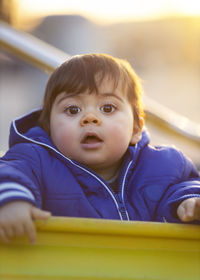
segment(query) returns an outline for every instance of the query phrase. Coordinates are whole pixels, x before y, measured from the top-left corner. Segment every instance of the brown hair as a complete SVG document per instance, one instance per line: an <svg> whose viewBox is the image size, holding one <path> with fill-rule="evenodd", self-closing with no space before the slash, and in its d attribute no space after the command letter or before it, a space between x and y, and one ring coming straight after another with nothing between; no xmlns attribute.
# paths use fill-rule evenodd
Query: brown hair
<svg viewBox="0 0 200 280"><path fill-rule="evenodd" d="M114 82L113 86L116 88L118 84L119 79L121 79L124 94L127 94L128 99L133 108L134 118L136 123L140 128L140 117L144 116L141 99L141 92L142 90L140 80L139 78L131 66L127 61L103 54L88 54L84 55L80 55L74 56L61 65L53 72L48 81L45 92L43 103L43 108L39 120L40 126L50 135L49 127L51 108L56 97L62 92L71 93L77 93L84 92L88 89L90 93L94 92L98 92L98 87L96 79L96 75L100 76L99 82L103 81L104 77L108 75Z"/></svg>

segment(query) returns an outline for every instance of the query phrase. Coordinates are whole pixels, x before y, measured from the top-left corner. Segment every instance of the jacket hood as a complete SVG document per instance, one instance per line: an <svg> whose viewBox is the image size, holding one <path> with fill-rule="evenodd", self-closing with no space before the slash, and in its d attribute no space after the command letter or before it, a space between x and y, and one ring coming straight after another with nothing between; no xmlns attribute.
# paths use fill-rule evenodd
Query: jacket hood
<svg viewBox="0 0 200 280"><path fill-rule="evenodd" d="M53 144L50 138L46 132L39 126L38 121L41 111L41 109L36 109L12 121L10 129L9 142L9 146L10 148L16 144L28 142L37 143L41 143L52 146Z"/></svg>
<svg viewBox="0 0 200 280"><path fill-rule="evenodd" d="M51 149L53 148L55 151L56 147L53 144L48 134L39 126L38 121L41 111L41 109L36 109L12 121L11 128L10 127L9 146L10 148L15 145L21 143L34 143L39 145L49 147L47 148ZM148 133L145 128L142 133L142 137L141 139L130 152L134 154L134 158L141 150L141 149L149 143L149 137Z"/></svg>

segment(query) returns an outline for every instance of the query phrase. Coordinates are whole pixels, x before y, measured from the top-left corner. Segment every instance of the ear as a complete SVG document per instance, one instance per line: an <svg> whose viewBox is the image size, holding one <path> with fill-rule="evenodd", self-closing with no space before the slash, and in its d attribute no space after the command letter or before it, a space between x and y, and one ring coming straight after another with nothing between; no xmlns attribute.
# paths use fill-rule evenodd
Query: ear
<svg viewBox="0 0 200 280"><path fill-rule="evenodd" d="M134 123L133 133L131 139L130 144L134 145L140 141L142 136L142 131L144 123L144 119L141 117L139 120L139 124Z"/></svg>

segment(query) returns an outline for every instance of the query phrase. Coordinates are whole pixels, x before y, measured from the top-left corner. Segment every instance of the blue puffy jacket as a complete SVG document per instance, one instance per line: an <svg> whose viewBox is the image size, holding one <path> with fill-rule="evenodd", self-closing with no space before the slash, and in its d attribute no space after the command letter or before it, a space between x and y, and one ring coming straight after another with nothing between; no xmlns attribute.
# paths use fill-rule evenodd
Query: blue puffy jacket
<svg viewBox="0 0 200 280"><path fill-rule="evenodd" d="M130 146L126 154L124 162L119 175L118 184L118 193L114 192L108 183L88 168L62 155L52 143L49 137L44 130L37 126L37 121L40 111L36 110L12 122L9 141L10 149L0 160L0 205L16 200L23 200L28 201L41 208L51 211L52 215L61 216L84 217L127 220L169 222L180 222L176 215L176 208L181 201L187 198L195 196L200 196L200 179L197 171L191 162L179 151L171 147L153 147L149 145L149 139L147 134L144 130L142 140L135 146Z"/></svg>

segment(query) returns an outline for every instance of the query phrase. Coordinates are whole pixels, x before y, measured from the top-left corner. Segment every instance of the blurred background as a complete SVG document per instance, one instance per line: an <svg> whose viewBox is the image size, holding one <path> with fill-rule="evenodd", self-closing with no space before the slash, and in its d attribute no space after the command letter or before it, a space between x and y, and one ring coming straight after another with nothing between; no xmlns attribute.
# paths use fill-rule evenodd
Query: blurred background
<svg viewBox="0 0 200 280"><path fill-rule="evenodd" d="M111 1L78 0L0 0L0 19L16 29L29 33L66 52L71 55L93 52L102 52L128 60L136 71L143 81L144 93L159 103L173 110L200 125L200 1L192 0L136 0ZM49 75L20 60L4 50L0 50L0 150L5 151L8 146L9 127L11 120L41 105L46 83ZM173 144L191 158L200 169L200 148L199 144L185 139L168 131L164 131L152 122L147 120L147 127L151 135L152 144Z"/></svg>

